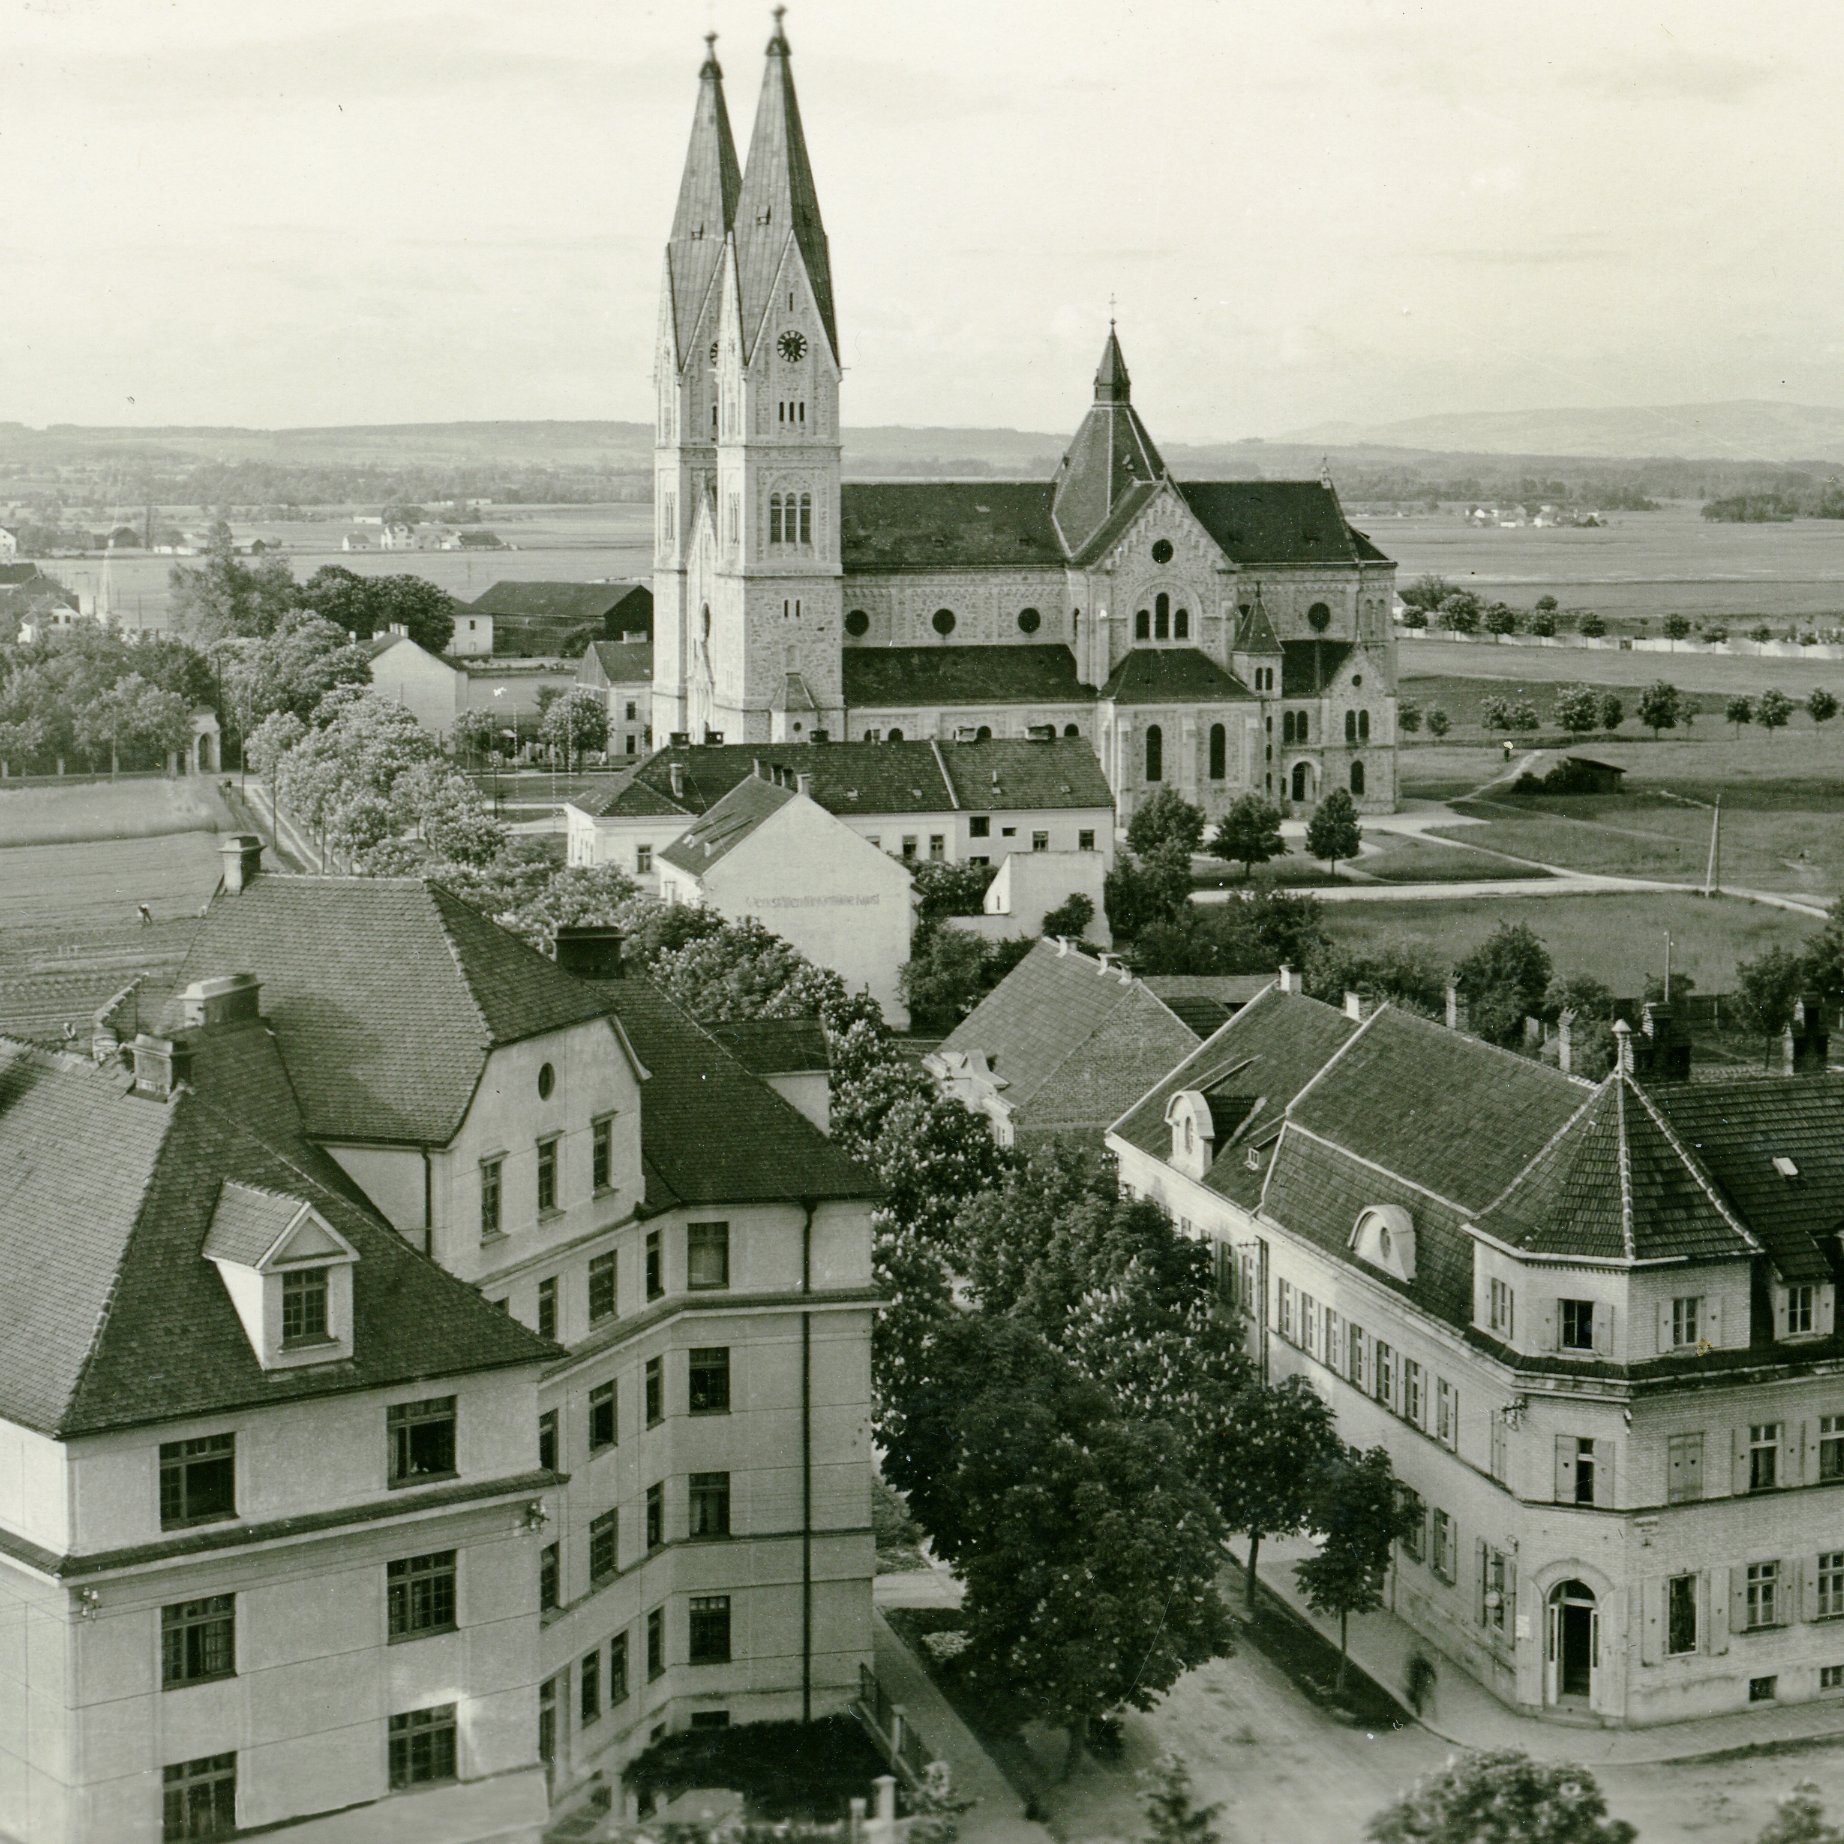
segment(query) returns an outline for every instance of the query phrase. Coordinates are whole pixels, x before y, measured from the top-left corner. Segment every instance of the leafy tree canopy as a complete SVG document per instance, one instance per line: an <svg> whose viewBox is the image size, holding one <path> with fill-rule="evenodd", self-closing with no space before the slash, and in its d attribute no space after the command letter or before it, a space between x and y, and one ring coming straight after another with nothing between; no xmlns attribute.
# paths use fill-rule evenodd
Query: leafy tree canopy
<svg viewBox="0 0 1844 1844"><path fill-rule="evenodd" d="M1539 1014L1554 971L1549 954L1540 939L1523 923L1502 923L1486 941L1456 964L1454 972L1466 1004L1469 1027L1480 1035L1504 1045L1517 1041L1524 1017Z"/></svg>
<svg viewBox="0 0 1844 1844"><path fill-rule="evenodd" d="M1201 850L1206 821L1202 808L1187 801L1173 789L1165 786L1139 804L1127 828L1127 843L1133 852L1145 856L1167 846L1181 849L1188 858Z"/></svg>
<svg viewBox="0 0 1844 1844"><path fill-rule="evenodd" d="M1345 789L1334 789L1318 805L1308 825L1306 843L1309 854L1326 862L1335 868L1339 861L1354 858L1359 851L1361 830L1355 805L1350 794Z"/></svg>
<svg viewBox="0 0 1844 1844"><path fill-rule="evenodd" d="M1637 1834L1632 1824L1608 1817L1604 1798L1592 1774L1580 1766L1534 1761L1516 1750L1498 1750L1459 1756L1440 1770L1423 1778L1408 1794L1371 1820L1367 1835L1372 1844L1631 1844Z"/></svg>
<svg viewBox="0 0 1844 1844"><path fill-rule="evenodd" d="M1210 853L1229 862L1242 862L1246 876L1251 867L1287 853L1287 847L1281 834L1281 815L1277 806L1259 795L1251 793L1238 797L1225 812L1209 845Z"/></svg>

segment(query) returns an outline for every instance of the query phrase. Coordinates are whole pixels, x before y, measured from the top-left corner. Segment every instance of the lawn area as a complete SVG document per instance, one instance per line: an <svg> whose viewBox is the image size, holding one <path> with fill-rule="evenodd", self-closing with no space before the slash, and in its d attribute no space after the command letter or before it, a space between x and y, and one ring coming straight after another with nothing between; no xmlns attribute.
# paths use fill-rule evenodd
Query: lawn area
<svg viewBox="0 0 1844 1844"><path fill-rule="evenodd" d="M1544 941L1559 972L1597 976L1624 997L1640 994L1646 975L1662 971L1665 933L1671 934L1673 970L1690 975L1704 993L1734 990L1736 963L1775 945L1797 947L1819 923L1780 909L1730 898L1705 899L1690 893L1615 892L1604 895L1567 895L1508 901L1503 896L1430 901L1327 902L1320 911L1334 939L1359 943L1392 936L1431 945L1446 961L1464 957L1506 919L1524 923Z"/></svg>
<svg viewBox="0 0 1844 1844"><path fill-rule="evenodd" d="M1509 669L1499 675L1440 674L1405 677L1399 683L1399 698L1427 710L1437 707L1447 713L1457 733L1473 731L1497 737L1504 733L1484 731L1481 708L1488 696L1527 697L1536 707L1545 737L1562 735L1551 722L1555 698L1560 687L1587 684L1599 693L1612 692L1621 698L1628 714L1615 735L1650 742L1650 734L1633 714L1638 692L1646 685L1665 677L1691 696L1699 718L1696 734L1707 732L1713 712L1718 718L1728 695L1721 691L1693 692L1682 681L1659 669L1647 673L1634 685L1586 670L1558 678L1512 674ZM1606 656L1579 656L1591 667ZM1803 714L1796 720L1810 731L1811 726ZM1506 656L1509 665L1528 656ZM1404 740L1410 749L1418 746L1412 736ZM1839 683L1844 685L1844 666L1839 667ZM1513 735L1513 742L1527 742L1529 738ZM1798 688L1786 687L1789 697Z"/></svg>
<svg viewBox="0 0 1844 1844"><path fill-rule="evenodd" d="M1483 878L1544 879L1548 872L1410 835L1379 832L1367 834L1357 868L1370 878L1390 883L1468 882ZM1478 828L1455 830L1452 836L1468 844L1485 842L1474 838Z"/></svg>
<svg viewBox="0 0 1844 1844"><path fill-rule="evenodd" d="M1405 686L1418 682L1487 679L1531 687L1533 693L1555 684L1587 683L1629 692L1660 678L1698 694L1758 693L1775 686L1799 703L1815 685L1844 693L1844 662L1669 651L1663 652L1571 647L1545 648L1489 645L1482 642L1403 641L1398 648L1398 673Z"/></svg>
<svg viewBox="0 0 1844 1844"><path fill-rule="evenodd" d="M150 837L198 831L210 832L234 829L232 819L210 778L194 776L20 784L0 783L0 847Z"/></svg>

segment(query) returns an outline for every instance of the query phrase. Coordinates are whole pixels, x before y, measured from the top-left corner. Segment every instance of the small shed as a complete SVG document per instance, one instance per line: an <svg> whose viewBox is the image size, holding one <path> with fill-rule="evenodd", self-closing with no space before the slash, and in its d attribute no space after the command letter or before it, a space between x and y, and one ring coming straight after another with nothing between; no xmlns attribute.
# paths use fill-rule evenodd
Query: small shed
<svg viewBox="0 0 1844 1844"><path fill-rule="evenodd" d="M1619 794L1626 769L1619 766L1572 754L1564 757L1570 785L1576 791L1589 794Z"/></svg>

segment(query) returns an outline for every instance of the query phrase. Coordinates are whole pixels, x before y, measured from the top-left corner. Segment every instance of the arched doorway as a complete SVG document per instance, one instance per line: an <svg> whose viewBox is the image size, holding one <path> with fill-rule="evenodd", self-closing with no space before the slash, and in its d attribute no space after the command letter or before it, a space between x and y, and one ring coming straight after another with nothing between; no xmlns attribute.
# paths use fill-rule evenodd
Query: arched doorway
<svg viewBox="0 0 1844 1844"><path fill-rule="evenodd" d="M1297 803L1311 800L1311 772L1310 765L1304 762L1294 764L1291 780L1291 799Z"/></svg>
<svg viewBox="0 0 1844 1844"><path fill-rule="evenodd" d="M1349 772L1350 790L1353 795L1362 797L1366 790L1366 778L1364 762L1358 760L1351 763Z"/></svg>
<svg viewBox="0 0 1844 1844"><path fill-rule="evenodd" d="M1550 1705L1587 1707L1592 1703L1599 1641L1598 1609L1594 1592L1581 1580L1571 1579L1558 1584L1548 1595L1547 1606L1545 1661L1545 1697Z"/></svg>

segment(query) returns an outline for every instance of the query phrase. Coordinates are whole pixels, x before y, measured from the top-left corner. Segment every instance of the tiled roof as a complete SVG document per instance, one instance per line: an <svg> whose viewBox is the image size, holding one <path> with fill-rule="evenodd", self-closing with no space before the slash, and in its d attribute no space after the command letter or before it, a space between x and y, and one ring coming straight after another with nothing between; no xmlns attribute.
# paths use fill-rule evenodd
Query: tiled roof
<svg viewBox="0 0 1844 1844"><path fill-rule="evenodd" d="M741 781L680 836L662 849L660 859L697 876L708 870L756 832L764 823L796 796L794 790L751 775Z"/></svg>
<svg viewBox="0 0 1844 1844"><path fill-rule="evenodd" d="M599 669L602 681L611 684L651 684L653 644L649 637L638 637L618 641L594 640L586 650L584 665L588 666L591 656Z"/></svg>
<svg viewBox="0 0 1844 1844"><path fill-rule="evenodd" d="M1137 980L1122 983L1118 971L1074 950L1061 953L1053 942L1041 941L940 1045L941 1055L983 1053L1022 1129L1067 1131L1084 1128L1098 1133L1195 1043L1195 1034Z"/></svg>
<svg viewBox="0 0 1844 1844"><path fill-rule="evenodd" d="M96 1014L139 976L119 968L94 970L42 971L0 976L0 1035L46 1045L81 1040L85 1049ZM71 1027L72 1039L65 1039L65 1026Z"/></svg>
<svg viewBox="0 0 1844 1844"><path fill-rule="evenodd" d="M1282 643L1282 695L1286 697L1318 696L1333 681L1353 650L1351 643L1317 640L1293 640Z"/></svg>
<svg viewBox="0 0 1844 1844"><path fill-rule="evenodd" d="M1130 379L1116 333L1111 325L1095 378L1092 404L1059 464L1055 494L1056 524L1069 552L1080 553L1108 526L1122 496L1166 476L1166 466L1131 401Z"/></svg>
<svg viewBox="0 0 1844 1844"><path fill-rule="evenodd" d="M1195 515L1228 557L1238 564L1355 562L1358 552L1333 490L1317 481L1179 482L1179 490Z"/></svg>
<svg viewBox="0 0 1844 1844"><path fill-rule="evenodd" d="M830 1055L824 1028L816 1018L763 1018L708 1025L709 1034L743 1065L758 1076L830 1070Z"/></svg>
<svg viewBox="0 0 1844 1844"><path fill-rule="evenodd" d="M222 1186L203 1250L207 1256L253 1266L260 1261L310 1204L298 1193L283 1193L229 1179Z"/></svg>
<svg viewBox="0 0 1844 1844"><path fill-rule="evenodd" d="M1086 704L1094 702L1095 690L1080 681L1071 649L1061 644L1009 645L846 647L842 654L844 702L852 710L993 704Z"/></svg>
<svg viewBox="0 0 1844 1844"><path fill-rule="evenodd" d="M238 895L219 895L196 933L176 985L231 972L253 972L263 981L263 1013L275 1026L309 1133L325 1139L446 1144L458 1130L491 1048L602 1017L606 1009L582 983L440 886L415 879L263 876Z"/></svg>
<svg viewBox="0 0 1844 1844"><path fill-rule="evenodd" d="M845 482L841 488L841 543L843 568L847 576L884 570L928 570L1004 566L1061 567L1066 559L1051 516L1052 488L1033 482L962 482L921 480L889 483Z"/></svg>
<svg viewBox="0 0 1844 1844"><path fill-rule="evenodd" d="M1071 553L1070 561L1077 566L1093 566L1121 541L1143 511L1162 490L1163 482L1159 479L1141 481L1136 479L1117 490L1110 515Z"/></svg>
<svg viewBox="0 0 1844 1844"><path fill-rule="evenodd" d="M978 811L1009 811L1112 808L1112 795L1090 743L1083 737L1059 737L1040 740L1000 738L968 742L943 742L938 751L960 807Z"/></svg>
<svg viewBox="0 0 1844 1844"><path fill-rule="evenodd" d="M1255 695L1234 676L1195 648L1135 647L1121 658L1099 694L1102 700L1131 704L1217 703L1253 699Z"/></svg>
<svg viewBox="0 0 1844 1844"><path fill-rule="evenodd" d="M478 612L506 618L551 618L570 623L602 622L619 611L614 631L650 635L652 594L648 585L630 580L597 583L509 580L496 583L467 605Z"/></svg>
<svg viewBox="0 0 1844 1844"><path fill-rule="evenodd" d="M64 1437L511 1364L540 1364L557 1350L485 1302L474 1289L442 1272L364 1206L336 1165L306 1141L274 1040L256 1023L215 1027L197 1042L189 1090L164 1103L133 1094L121 1070L13 1047L0 1048L0 1267L8 1276L7 1312L0 1316L0 1415ZM310 1202L355 1247L353 1360L283 1372L263 1372L221 1279L201 1253L227 1179L264 1192L290 1192Z"/></svg>
<svg viewBox="0 0 1844 1844"><path fill-rule="evenodd" d="M1367 534L1354 528L1347 528L1360 562L1390 562L1388 557Z"/></svg>
<svg viewBox="0 0 1844 1844"><path fill-rule="evenodd" d="M1202 1039L1211 1036L1226 1021L1273 982L1269 975L1209 976L1157 975L1143 977L1143 983Z"/></svg>
<svg viewBox="0 0 1844 1844"><path fill-rule="evenodd" d="M1247 614L1240 617L1234 645L1234 651L1265 656L1281 653L1282 648L1276 634L1257 585L1254 598Z"/></svg>
<svg viewBox="0 0 1844 1844"><path fill-rule="evenodd" d="M694 357L690 346L719 269L733 219L741 177L724 95L721 69L713 55L700 71L700 91L667 250L676 360L683 367Z"/></svg>

